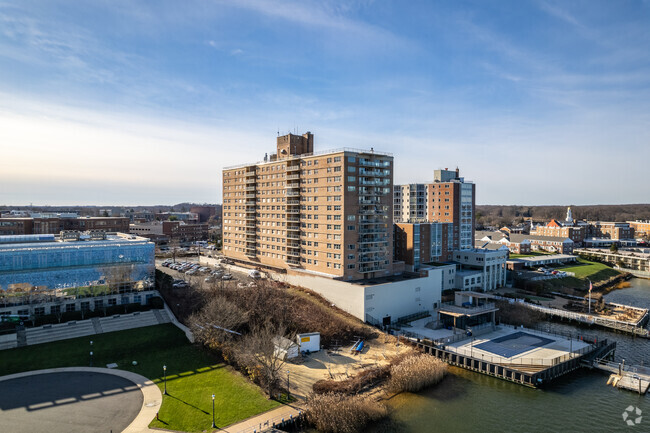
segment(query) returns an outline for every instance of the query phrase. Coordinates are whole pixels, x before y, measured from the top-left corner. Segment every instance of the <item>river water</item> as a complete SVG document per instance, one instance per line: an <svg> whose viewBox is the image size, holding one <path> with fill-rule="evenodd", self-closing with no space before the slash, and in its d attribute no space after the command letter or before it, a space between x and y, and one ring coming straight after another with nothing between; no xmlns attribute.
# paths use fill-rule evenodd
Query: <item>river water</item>
<svg viewBox="0 0 650 433"><path fill-rule="evenodd" d="M580 369L541 389L532 389L480 374L452 367L448 376L437 386L417 394L403 393L392 398L388 403L393 410L390 418L369 430L376 433L391 432L519 432L650 432L650 394L643 396L606 385L608 374L594 370ZM627 364L639 364L650 365L650 341L594 328L588 332L617 342L616 362L624 358ZM630 288L615 291L606 295L607 301L633 305L646 308L650 307L650 280L632 279ZM630 427L623 420L622 414L629 405L640 408L643 412L641 423ZM574 327L553 323L549 327L555 331L576 332Z"/></svg>

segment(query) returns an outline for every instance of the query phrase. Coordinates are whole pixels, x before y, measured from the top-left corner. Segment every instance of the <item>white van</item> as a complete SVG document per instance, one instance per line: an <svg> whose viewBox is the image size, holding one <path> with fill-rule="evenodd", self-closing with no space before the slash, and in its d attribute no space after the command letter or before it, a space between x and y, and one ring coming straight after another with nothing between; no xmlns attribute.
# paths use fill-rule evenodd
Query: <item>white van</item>
<svg viewBox="0 0 650 433"><path fill-rule="evenodd" d="M248 274L248 276L254 279L259 279L261 278L261 274L259 271L255 270L250 270Z"/></svg>

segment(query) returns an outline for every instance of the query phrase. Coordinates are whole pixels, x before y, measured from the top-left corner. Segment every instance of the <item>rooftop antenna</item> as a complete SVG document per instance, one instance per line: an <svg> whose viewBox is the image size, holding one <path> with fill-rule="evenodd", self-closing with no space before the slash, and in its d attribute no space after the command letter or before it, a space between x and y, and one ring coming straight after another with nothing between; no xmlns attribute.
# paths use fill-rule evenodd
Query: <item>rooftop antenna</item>
<svg viewBox="0 0 650 433"><path fill-rule="evenodd" d="M279 133L279 126L278 129L277 134L279 138L280 131Z"/></svg>

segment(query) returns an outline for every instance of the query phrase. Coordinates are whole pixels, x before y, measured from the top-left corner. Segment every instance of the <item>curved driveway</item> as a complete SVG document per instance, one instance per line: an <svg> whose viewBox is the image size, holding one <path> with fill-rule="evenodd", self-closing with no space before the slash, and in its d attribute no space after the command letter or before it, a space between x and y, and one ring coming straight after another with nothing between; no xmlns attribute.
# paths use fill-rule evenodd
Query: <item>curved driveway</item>
<svg viewBox="0 0 650 433"><path fill-rule="evenodd" d="M161 402L162 396L158 387L146 378L127 371L80 367L45 370L17 374L0 378L0 426L2 431L19 433L26 432L70 433L111 432L141 432L148 431L147 425L155 416Z"/></svg>

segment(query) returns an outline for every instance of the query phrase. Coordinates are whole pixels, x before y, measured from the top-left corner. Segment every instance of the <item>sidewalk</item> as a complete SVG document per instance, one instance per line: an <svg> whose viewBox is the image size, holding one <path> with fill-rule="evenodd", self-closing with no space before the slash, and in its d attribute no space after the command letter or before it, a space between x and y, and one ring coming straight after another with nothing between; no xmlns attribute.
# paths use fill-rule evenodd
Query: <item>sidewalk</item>
<svg viewBox="0 0 650 433"><path fill-rule="evenodd" d="M286 421L292 418L298 417L302 410L299 406L284 405L277 408L232 425L224 428L213 430L215 431L231 433L247 433L260 432L272 427L274 425L280 425L283 419Z"/></svg>

